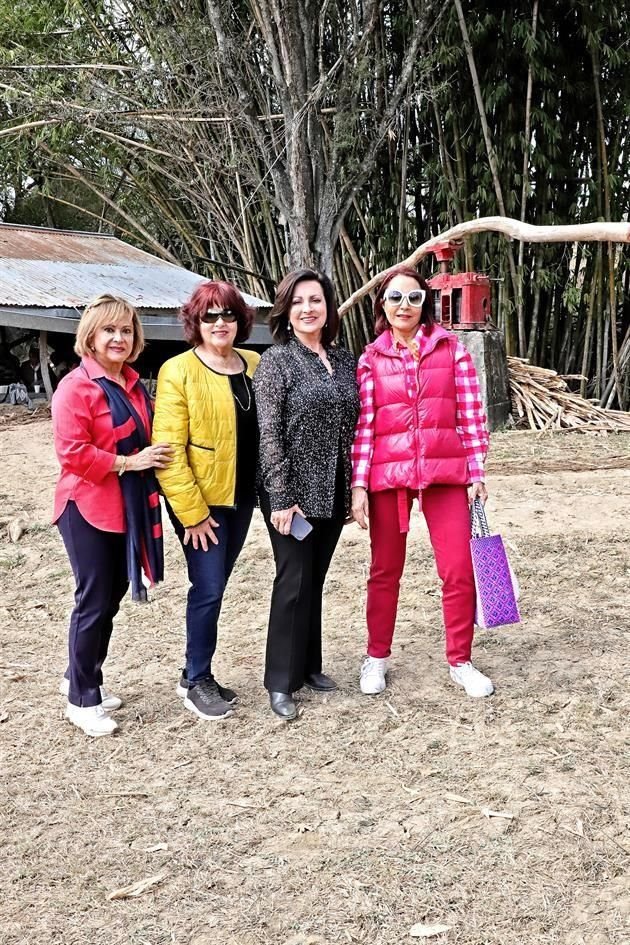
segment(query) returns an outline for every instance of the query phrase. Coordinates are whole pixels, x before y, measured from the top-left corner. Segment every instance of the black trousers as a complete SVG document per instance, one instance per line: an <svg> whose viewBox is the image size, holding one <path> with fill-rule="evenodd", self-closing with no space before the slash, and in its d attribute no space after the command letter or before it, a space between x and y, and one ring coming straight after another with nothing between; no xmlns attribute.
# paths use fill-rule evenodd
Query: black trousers
<svg viewBox="0 0 630 945"><path fill-rule="evenodd" d="M340 512L330 519L308 518L313 530L302 542L289 535L284 537L271 525L269 499L261 495L261 508L270 537L276 566L271 602L268 631L264 685L267 690L291 694L303 686L305 677L322 669L322 595L325 578L343 527L344 513Z"/></svg>
<svg viewBox="0 0 630 945"><path fill-rule="evenodd" d="M69 663L65 674L70 683L69 702L78 706L95 706L101 703L100 686L103 682L102 666L107 654L113 627L113 621L128 587L127 567L124 534L101 531L85 521L74 501L69 501L57 524L66 548L76 583L75 604L70 620L69 635Z"/></svg>

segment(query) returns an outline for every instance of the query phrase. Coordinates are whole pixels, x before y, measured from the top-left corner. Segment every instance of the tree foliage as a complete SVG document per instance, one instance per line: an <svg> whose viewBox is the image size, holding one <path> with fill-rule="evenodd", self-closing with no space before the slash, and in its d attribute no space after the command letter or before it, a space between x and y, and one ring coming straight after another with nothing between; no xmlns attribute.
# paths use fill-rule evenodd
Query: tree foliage
<svg viewBox="0 0 630 945"><path fill-rule="evenodd" d="M333 274L341 297L442 229L475 216L502 213L539 224L628 219L629 55L624 39L630 15L624 4L564 0L551 6L522 0L503 6L475 0L447 3L393 0L246 0L194 2L190 0L52 0L47 5L0 0L0 74L3 155L0 161L0 197L4 219L112 229L164 256L205 272L230 276L251 290L265 295L288 267L312 263ZM629 266L625 255L613 246L512 245L491 234L467 242L458 265L487 271L495 281L494 311L510 350L567 373L584 373L590 380L582 388L605 401L627 403L630 366ZM371 332L367 309L359 308L343 321L347 342L359 349Z"/></svg>

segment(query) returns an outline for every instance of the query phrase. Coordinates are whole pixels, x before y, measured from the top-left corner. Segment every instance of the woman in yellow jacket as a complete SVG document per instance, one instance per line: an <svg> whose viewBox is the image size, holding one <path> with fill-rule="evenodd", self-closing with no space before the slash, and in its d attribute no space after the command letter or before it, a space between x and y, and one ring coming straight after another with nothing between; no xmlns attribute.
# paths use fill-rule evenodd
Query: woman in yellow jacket
<svg viewBox="0 0 630 945"><path fill-rule="evenodd" d="M237 693L220 685L212 675L212 660L216 647L218 622L225 586L244 543L254 509L258 436L252 379L260 357L255 353L233 347L235 343L249 338L253 316L238 290L229 283L213 281L200 284L181 311L185 334L192 349L165 362L158 376L153 432L154 442L169 442L174 454L172 463L158 476L169 514L184 550L190 583L186 614L186 665L178 686L178 694L184 696L184 705L202 719L215 720L231 715Z"/></svg>

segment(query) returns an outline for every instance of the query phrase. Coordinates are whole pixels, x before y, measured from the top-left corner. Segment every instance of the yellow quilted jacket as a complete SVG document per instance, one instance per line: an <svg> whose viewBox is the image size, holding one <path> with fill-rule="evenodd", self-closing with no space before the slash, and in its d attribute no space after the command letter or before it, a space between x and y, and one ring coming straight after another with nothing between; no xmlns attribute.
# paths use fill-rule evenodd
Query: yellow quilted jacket
<svg viewBox="0 0 630 945"><path fill-rule="evenodd" d="M168 442L174 449L174 458L168 468L155 469L164 495L184 527L194 526L207 518L209 506L229 507L234 505L236 474L236 413L228 376L211 371L191 350L166 361L159 370L152 438L153 443ZM247 363L247 375L252 376L261 358L257 353L240 349L235 349Z"/></svg>

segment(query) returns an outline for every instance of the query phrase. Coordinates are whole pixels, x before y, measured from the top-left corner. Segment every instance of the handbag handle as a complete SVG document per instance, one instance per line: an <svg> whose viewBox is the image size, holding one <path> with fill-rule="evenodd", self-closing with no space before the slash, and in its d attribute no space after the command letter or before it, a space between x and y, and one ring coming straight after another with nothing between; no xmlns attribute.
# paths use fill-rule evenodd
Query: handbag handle
<svg viewBox="0 0 630 945"><path fill-rule="evenodd" d="M490 530L485 512L484 505L478 496L473 501L471 508L471 521L472 535L474 538L485 537L490 537Z"/></svg>

